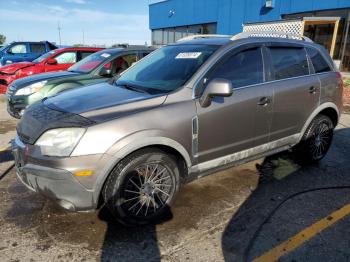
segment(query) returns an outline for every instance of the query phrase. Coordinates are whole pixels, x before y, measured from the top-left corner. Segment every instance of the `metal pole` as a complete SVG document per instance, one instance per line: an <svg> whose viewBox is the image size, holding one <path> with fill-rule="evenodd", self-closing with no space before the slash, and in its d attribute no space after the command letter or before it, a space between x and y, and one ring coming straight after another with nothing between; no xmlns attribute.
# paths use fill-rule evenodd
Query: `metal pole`
<svg viewBox="0 0 350 262"><path fill-rule="evenodd" d="M61 46L61 29L59 21L58 22L58 28L57 28L58 30L59 42Z"/></svg>
<svg viewBox="0 0 350 262"><path fill-rule="evenodd" d="M343 48L341 56L341 65L340 67L341 71L342 71L344 67L343 64L345 54L347 43L349 31L350 15L350 11L348 14L348 17L346 21L347 21L346 27L345 31L346 29L345 35Z"/></svg>

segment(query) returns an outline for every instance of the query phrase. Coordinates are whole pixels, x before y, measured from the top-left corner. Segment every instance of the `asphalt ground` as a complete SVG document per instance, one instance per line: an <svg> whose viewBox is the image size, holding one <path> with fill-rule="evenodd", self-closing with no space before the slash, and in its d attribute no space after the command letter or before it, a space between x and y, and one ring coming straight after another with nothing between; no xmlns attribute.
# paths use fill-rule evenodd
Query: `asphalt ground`
<svg viewBox="0 0 350 262"><path fill-rule="evenodd" d="M114 221L105 208L94 213L71 213L64 211L43 197L30 191L17 180L13 168L2 178L1 174L12 165L12 157L8 147L15 134L16 121L7 115L5 103L0 99L0 261L247 261L350 261L350 189L345 187L350 185L350 115L344 115L335 133L334 142L327 157L316 166L301 167L293 161L291 154L287 152L256 161L203 178L186 185L182 188L168 217L160 224L136 228L127 228Z"/></svg>

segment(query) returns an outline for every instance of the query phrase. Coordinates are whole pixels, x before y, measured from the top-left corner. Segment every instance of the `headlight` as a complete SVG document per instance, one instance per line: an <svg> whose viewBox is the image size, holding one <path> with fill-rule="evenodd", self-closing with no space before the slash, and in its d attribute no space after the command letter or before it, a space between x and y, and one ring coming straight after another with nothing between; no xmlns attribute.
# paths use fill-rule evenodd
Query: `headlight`
<svg viewBox="0 0 350 262"><path fill-rule="evenodd" d="M26 87L20 89L14 94L17 95L30 95L37 92L45 85L47 81L42 81L30 85Z"/></svg>
<svg viewBox="0 0 350 262"><path fill-rule="evenodd" d="M38 140L35 144L40 147L42 155L53 156L69 156L72 152L75 147L78 143L80 139L84 134L85 130L84 128L60 128L49 130L42 134Z"/></svg>

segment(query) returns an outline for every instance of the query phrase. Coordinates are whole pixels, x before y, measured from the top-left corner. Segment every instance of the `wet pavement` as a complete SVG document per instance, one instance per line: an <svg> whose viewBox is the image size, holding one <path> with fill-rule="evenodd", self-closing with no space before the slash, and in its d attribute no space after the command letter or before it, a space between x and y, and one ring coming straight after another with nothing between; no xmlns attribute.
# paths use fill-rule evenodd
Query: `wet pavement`
<svg viewBox="0 0 350 262"><path fill-rule="evenodd" d="M293 161L289 153L278 154L267 159L256 161L209 176L188 184L182 188L168 217L160 224L136 228L127 228L113 221L108 212L104 209L91 213L69 213L62 210L44 198L30 191L17 180L13 169L0 181L0 261L191 261L250 261L259 257L324 218L334 219L329 215L350 203L350 189L327 189L305 192L310 189L350 185L350 115L344 115L336 132L333 146L325 159L318 165L302 168ZM350 214L341 219L306 241L302 242L293 250L279 255L281 261L350 261ZM13 136L16 122L6 115L4 104L0 102L0 145L6 147ZM4 150L0 155L0 174L12 164L11 156Z"/></svg>

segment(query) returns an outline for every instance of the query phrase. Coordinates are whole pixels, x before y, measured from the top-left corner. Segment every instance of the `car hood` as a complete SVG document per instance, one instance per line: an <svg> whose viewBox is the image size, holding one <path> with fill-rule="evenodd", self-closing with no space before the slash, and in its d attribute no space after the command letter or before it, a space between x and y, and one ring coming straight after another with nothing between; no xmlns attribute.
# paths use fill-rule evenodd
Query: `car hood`
<svg viewBox="0 0 350 262"><path fill-rule="evenodd" d="M3 66L0 70L2 73L9 74L13 74L20 69L21 69L32 66L36 65L35 63L31 62L18 62L20 63L15 63Z"/></svg>
<svg viewBox="0 0 350 262"><path fill-rule="evenodd" d="M120 117L133 112L144 110L159 106L164 103L167 95L155 95L129 90L119 86L114 85L108 82L104 82L71 90L49 98L44 101L44 104L48 107L52 109L80 115L81 116L96 122L101 122Z"/></svg>
<svg viewBox="0 0 350 262"><path fill-rule="evenodd" d="M80 73L65 71L59 71L57 72L53 72L37 74L16 80L12 83L12 85L16 90L34 83L42 81L50 80L58 78L68 77L77 75ZM1 70L3 68L0 68L0 72Z"/></svg>

